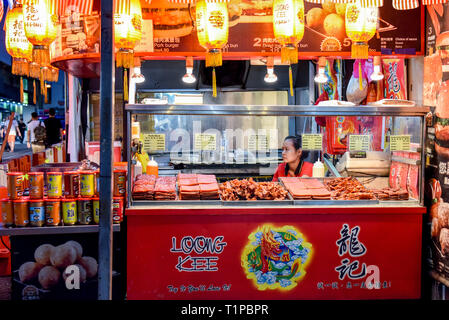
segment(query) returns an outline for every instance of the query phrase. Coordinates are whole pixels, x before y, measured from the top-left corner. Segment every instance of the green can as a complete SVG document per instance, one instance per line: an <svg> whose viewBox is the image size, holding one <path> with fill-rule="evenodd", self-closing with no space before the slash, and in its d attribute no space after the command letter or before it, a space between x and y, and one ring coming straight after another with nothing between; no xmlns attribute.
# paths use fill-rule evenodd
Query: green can
<svg viewBox="0 0 449 320"><path fill-rule="evenodd" d="M60 202L62 202L63 217L63 221L64 225L75 225L77 221L77 203L76 199L64 199Z"/></svg>
<svg viewBox="0 0 449 320"><path fill-rule="evenodd" d="M83 225L87 225L91 223L93 221L92 204L92 199L90 198L78 198L78 206L77 204L78 212L78 223Z"/></svg>
<svg viewBox="0 0 449 320"><path fill-rule="evenodd" d="M94 222L95 224L99 224L99 216L100 210L99 197L94 197L93 199L92 197L93 208L93 212Z"/></svg>

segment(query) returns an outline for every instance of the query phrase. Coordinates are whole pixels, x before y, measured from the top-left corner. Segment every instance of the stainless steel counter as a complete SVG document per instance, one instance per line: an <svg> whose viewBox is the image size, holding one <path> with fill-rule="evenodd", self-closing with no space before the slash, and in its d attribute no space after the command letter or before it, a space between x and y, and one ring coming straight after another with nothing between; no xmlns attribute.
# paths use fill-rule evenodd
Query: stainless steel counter
<svg viewBox="0 0 449 320"><path fill-rule="evenodd" d="M99 231L99 225L76 225L74 226L65 226L43 227L30 227L14 228L10 228L0 227L0 236L14 236L37 235L62 234L90 233L94 233ZM120 231L120 224L113 224L113 231L116 232Z"/></svg>

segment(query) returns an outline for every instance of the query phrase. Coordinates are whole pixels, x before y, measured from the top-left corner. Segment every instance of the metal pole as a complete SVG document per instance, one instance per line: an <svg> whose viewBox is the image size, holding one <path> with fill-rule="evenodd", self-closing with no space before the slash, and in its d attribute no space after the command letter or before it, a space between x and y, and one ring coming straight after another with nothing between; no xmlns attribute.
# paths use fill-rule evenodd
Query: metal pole
<svg viewBox="0 0 449 320"><path fill-rule="evenodd" d="M100 136L100 188L99 192L100 198L99 242L99 264L98 287L98 300L111 300L112 296L112 250L113 246L112 215L112 185L111 181L112 171L112 163L113 129L115 81L113 20L114 8L114 0L103 0L101 3L101 63L100 86L100 121L101 125Z"/></svg>
<svg viewBox="0 0 449 320"><path fill-rule="evenodd" d="M12 126L12 124L14 120L15 114L15 112L11 112L11 114L9 118L9 121L8 126L5 133L4 138L0 151L0 161L2 160L3 154L6 147L6 143L8 143L7 141L9 136L10 130Z"/></svg>

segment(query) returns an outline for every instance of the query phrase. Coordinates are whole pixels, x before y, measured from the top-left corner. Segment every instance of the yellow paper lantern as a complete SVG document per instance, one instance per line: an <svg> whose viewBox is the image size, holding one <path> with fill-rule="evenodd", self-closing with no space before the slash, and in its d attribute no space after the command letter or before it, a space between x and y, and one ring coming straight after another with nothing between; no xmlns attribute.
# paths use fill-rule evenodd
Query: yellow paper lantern
<svg viewBox="0 0 449 320"><path fill-rule="evenodd" d="M369 56L369 50L368 41L375 35L377 26L378 14L378 7L362 8L360 2L357 2L348 4L346 8L345 20L346 32L347 36L352 40L351 57L355 59L367 59Z"/></svg>
<svg viewBox="0 0 449 320"><path fill-rule="evenodd" d="M215 67L222 65L222 53L221 49L227 44L228 37L229 23L227 4L223 2L214 2L206 0L198 0L196 7L196 21L197 35L200 45L207 50L205 61L206 67L213 67L213 96L216 97L216 82Z"/></svg>
<svg viewBox="0 0 449 320"><path fill-rule="evenodd" d="M115 0L114 29L114 36L115 46L119 49L116 55L116 63L117 67L123 67L124 69L123 84L124 100L128 102L128 69L132 68L134 64L134 49L138 41L140 41L142 37L142 12L140 0Z"/></svg>
<svg viewBox="0 0 449 320"><path fill-rule="evenodd" d="M140 0L116 0L114 19L114 34L115 46L119 49L116 60L117 67L132 68L134 61L134 49L136 45L142 38L142 12Z"/></svg>
<svg viewBox="0 0 449 320"><path fill-rule="evenodd" d="M290 93L293 97L293 81L292 77L291 64L296 64L298 61L298 51L297 46L304 36L304 0L274 0L273 5L273 29L276 40L282 45L281 52L281 59L282 63L289 63L289 73Z"/></svg>
<svg viewBox="0 0 449 320"><path fill-rule="evenodd" d="M26 36L33 45L33 61L42 66L47 66L50 64L49 51L49 46L57 38L57 30L58 18L55 12L55 0L24 0L23 6L24 18L24 28Z"/></svg>
<svg viewBox="0 0 449 320"><path fill-rule="evenodd" d="M7 51L12 57L12 74L19 75L20 77L20 101L23 102L23 81L22 76L29 76L30 69L29 64L32 59L33 46L26 37L24 27L24 22L23 9L21 4L16 4L13 8L8 11L5 21L5 46Z"/></svg>
<svg viewBox="0 0 449 320"><path fill-rule="evenodd" d="M8 11L5 22L5 44L7 52L13 57L12 66L12 73L21 76L29 76L29 63L32 59L32 54L33 46L26 37L24 29L23 9L21 5L16 5L14 8Z"/></svg>

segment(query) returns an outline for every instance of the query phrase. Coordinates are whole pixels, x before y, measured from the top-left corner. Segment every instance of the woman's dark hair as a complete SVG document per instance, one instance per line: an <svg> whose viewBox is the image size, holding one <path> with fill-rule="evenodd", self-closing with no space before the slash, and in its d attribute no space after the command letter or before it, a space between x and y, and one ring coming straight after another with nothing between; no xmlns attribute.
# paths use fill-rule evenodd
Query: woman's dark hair
<svg viewBox="0 0 449 320"><path fill-rule="evenodd" d="M284 140L284 142L288 140L291 140L296 151L302 148L302 136L300 135L296 135L294 136L287 136ZM308 155L308 151L302 151L299 164L295 171L295 176L299 174L302 167L303 161ZM286 164L285 169L285 175L288 176L289 166L290 165Z"/></svg>

